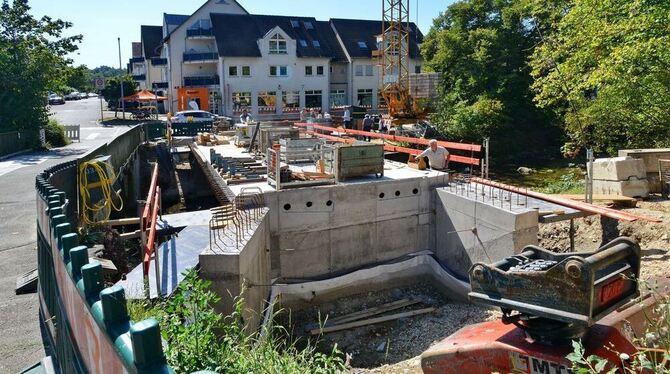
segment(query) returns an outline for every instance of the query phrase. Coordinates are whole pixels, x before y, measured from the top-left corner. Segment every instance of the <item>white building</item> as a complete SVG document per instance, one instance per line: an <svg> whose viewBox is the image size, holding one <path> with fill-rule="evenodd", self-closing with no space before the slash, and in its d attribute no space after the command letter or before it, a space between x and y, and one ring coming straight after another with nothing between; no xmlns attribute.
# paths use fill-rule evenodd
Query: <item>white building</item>
<svg viewBox="0 0 670 374"><path fill-rule="evenodd" d="M161 52L159 56L152 56L146 63L148 88L167 89L165 93L169 98L168 110L175 112L178 107L178 92L180 88L208 88L210 112L236 117L244 109L248 109L254 117L262 119L281 118L297 114L300 108L317 108L325 112L344 105L362 106L372 110L384 109L378 91L380 73L374 53L378 48L377 38L382 31L381 21L337 19L322 22L310 17L251 15L235 0L209 0L191 16L165 14L162 29L162 48L152 50ZM410 47L410 72L419 72L421 68L419 45L423 37L414 24L411 24ZM153 39L143 27L143 43ZM145 57L150 54L144 46ZM154 60L162 65L151 64Z"/></svg>

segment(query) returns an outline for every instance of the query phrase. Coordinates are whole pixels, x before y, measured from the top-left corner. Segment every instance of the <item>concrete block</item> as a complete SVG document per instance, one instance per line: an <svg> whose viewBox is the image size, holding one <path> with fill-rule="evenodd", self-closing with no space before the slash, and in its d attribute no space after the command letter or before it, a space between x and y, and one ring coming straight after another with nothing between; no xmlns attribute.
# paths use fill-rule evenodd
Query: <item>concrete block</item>
<svg viewBox="0 0 670 374"><path fill-rule="evenodd" d="M644 163L646 173L658 173L658 159L670 159L670 148L664 148L662 149L639 149L619 150L618 156L622 157L627 156L638 159L641 159Z"/></svg>
<svg viewBox="0 0 670 374"><path fill-rule="evenodd" d="M636 180L620 181L611 181L593 180L593 194L618 195L632 197L647 197L649 194L649 187L647 179Z"/></svg>
<svg viewBox="0 0 670 374"><path fill-rule="evenodd" d="M358 225L349 226L331 230L330 233L331 271L335 272L352 269L362 265L373 263L376 261L375 247L379 244L372 241L375 233L375 224L371 223Z"/></svg>
<svg viewBox="0 0 670 374"><path fill-rule="evenodd" d="M593 164L593 178L598 180L619 181L629 180L633 178L638 179L644 179L646 176L645 165L642 160L629 157L617 157L615 158L608 158L596 159Z"/></svg>

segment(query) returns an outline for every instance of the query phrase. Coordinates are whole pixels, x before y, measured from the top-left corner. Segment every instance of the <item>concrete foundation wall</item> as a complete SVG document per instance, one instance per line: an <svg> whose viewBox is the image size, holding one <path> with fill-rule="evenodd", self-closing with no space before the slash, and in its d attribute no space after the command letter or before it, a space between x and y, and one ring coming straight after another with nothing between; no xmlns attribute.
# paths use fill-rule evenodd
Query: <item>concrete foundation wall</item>
<svg viewBox="0 0 670 374"><path fill-rule="evenodd" d="M248 326L255 329L260 323L263 311L270 292L269 284L271 283L269 260L268 229L269 218L267 214L245 246L239 251L224 252L216 250L207 250L200 255L200 277L213 283L211 288L222 300L214 307L219 312L227 315L233 312L234 303L233 297L240 294L245 286L244 294L245 308L243 316Z"/></svg>
<svg viewBox="0 0 670 374"><path fill-rule="evenodd" d="M433 218L432 187L446 184L446 176L437 177L332 186L273 193L266 196L266 202L270 210L270 235L273 276L289 279L331 276L354 270L361 267L394 259L406 254L435 247L432 231Z"/></svg>
<svg viewBox="0 0 670 374"><path fill-rule="evenodd" d="M512 211L456 194L446 189L436 189L435 209L436 215L435 249L438 259L457 275L467 279L469 269L475 262L484 262L491 263L520 252L525 245L537 245L538 223L538 211L530 209L525 209Z"/></svg>

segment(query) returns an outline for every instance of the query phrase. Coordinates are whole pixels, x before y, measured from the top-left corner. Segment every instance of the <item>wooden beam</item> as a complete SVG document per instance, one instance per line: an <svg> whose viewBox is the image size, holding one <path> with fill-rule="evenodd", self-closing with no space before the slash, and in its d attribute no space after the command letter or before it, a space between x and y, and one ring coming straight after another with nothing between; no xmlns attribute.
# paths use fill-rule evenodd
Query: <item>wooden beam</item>
<svg viewBox="0 0 670 374"><path fill-rule="evenodd" d="M326 325L334 325L349 322L356 320L373 316L379 314L398 309L408 306L416 304L420 302L419 300L402 299L400 300L385 304L375 307L355 312L341 316L326 320Z"/></svg>
<svg viewBox="0 0 670 374"><path fill-rule="evenodd" d="M402 318L405 318L423 314L430 313L437 310L433 307L421 309L407 312L399 313L391 315L353 322L322 328L314 329L310 331L310 335L316 335L339 331L345 330L358 327L385 322Z"/></svg>
<svg viewBox="0 0 670 374"><path fill-rule="evenodd" d="M133 218L127 218L111 220L107 221L106 223L111 226L135 225L136 225L140 223L140 219L139 217L135 217Z"/></svg>

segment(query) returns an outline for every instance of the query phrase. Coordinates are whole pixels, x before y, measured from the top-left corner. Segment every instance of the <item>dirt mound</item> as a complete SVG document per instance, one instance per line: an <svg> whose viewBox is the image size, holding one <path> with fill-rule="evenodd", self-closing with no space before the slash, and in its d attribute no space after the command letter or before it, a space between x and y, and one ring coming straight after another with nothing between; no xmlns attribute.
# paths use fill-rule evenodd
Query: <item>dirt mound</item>
<svg viewBox="0 0 670 374"><path fill-rule="evenodd" d="M623 209L632 213L660 218L665 222L658 224L645 221L627 222L614 222L610 220L604 220L597 216L591 216L575 220L575 251L593 251L608 241L618 236L629 236L638 242L642 250L642 261L641 278L646 279L658 276L668 276L668 267L670 267L670 241L670 201L651 198L650 200L638 202L637 208ZM538 236L540 247L559 252L566 252L570 250L569 232L570 228L569 221L541 225Z"/></svg>

